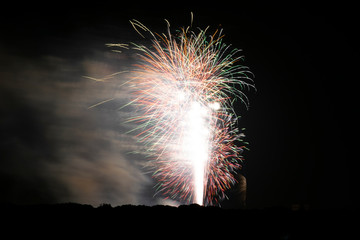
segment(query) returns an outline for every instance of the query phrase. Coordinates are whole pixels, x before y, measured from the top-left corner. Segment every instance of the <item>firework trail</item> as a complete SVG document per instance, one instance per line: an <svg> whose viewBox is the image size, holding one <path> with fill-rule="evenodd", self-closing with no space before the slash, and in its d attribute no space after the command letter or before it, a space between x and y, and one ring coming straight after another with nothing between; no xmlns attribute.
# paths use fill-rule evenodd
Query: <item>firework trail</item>
<svg viewBox="0 0 360 240"><path fill-rule="evenodd" d="M131 131L137 132L136 138L145 145L147 155L149 159L148 165L153 171L153 175L157 182L157 192L171 198L199 204L213 204L225 197L224 192L236 182L235 175L243 160L242 152L245 147L242 141L243 134L237 127L237 117L233 109L233 104L236 98L248 106L248 99L242 90L254 87L250 72L247 67L238 64L243 60L243 56L238 56L240 51L224 43L222 31L217 30L211 35L207 33L208 29L192 31L190 27L180 29L176 34L170 34L170 24L166 21L168 25L167 34L158 34L151 31L137 20L131 20L131 24L138 33L143 36L141 32L150 34L152 39L151 47L133 44L132 48L138 51L139 63L135 65L129 85L132 89L133 98L130 104L136 108L136 116L128 120L138 126ZM126 47L130 46L124 44L109 44L109 46Z"/></svg>

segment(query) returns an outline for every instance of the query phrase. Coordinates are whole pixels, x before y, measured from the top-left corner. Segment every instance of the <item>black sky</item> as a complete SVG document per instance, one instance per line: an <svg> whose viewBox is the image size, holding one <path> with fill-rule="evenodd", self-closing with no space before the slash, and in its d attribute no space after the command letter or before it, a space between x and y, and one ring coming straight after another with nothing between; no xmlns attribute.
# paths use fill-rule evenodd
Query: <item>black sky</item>
<svg viewBox="0 0 360 240"><path fill-rule="evenodd" d="M104 45L111 42L143 41L132 28L128 20L137 19L156 32L163 32L167 28L164 19L168 19L173 30L190 24L190 11L194 13L193 25L202 28L210 25L212 30L223 27L226 42L243 50L246 64L255 75L256 92L249 92L250 108L247 112L243 106L238 106L237 110L241 116L240 126L245 128L251 151L245 153L246 161L244 172L248 184L247 203L249 207L289 206L296 203L305 204L315 207L332 207L355 206L355 188L351 187L356 175L351 174L355 166L350 151L354 145L355 117L358 111L355 102L355 89L358 78L354 73L358 66L359 48L355 37L357 28L354 6L340 5L262 5L239 3L235 6L226 4L222 5L164 6L131 4L127 6L105 2L89 2L82 7L69 5L29 6L10 6L1 20L0 59L0 100L1 122L0 162L1 202L18 202L22 203L55 202L66 200L78 200L86 203L86 195L82 198L62 197L74 195L63 183L69 174L59 173L63 178L46 175L50 161L62 166L65 150L77 145L70 158L74 155L93 160L110 157L93 149L93 143L109 149L115 148L97 135L74 143L72 137L83 138L85 132L90 132L98 126L108 132L116 132L118 116L115 120L110 117L114 112L103 110L87 115L75 114L75 108L60 116L58 111L67 108L62 103L71 98L72 104L78 100L82 102L84 108L97 101L89 98L79 100L78 95L84 82L80 76L98 69L86 70L85 66L96 66L101 72L102 61L109 61L102 55L110 51ZM114 192L124 196L118 203L141 203L142 192L151 192L151 183L141 184L135 195L140 199L135 201L125 193L133 180L129 175L124 182L95 173L104 184L93 191ZM82 132L74 135L59 130L65 127L76 128L81 125ZM115 58L111 69L121 68L122 59L117 63ZM125 184L121 189L112 190L114 184ZM116 197L97 197L105 202ZM56 129L57 136L49 135L51 129ZM98 64L85 64L88 59ZM79 150L89 148L89 152ZM94 157L92 150L99 155Z"/></svg>

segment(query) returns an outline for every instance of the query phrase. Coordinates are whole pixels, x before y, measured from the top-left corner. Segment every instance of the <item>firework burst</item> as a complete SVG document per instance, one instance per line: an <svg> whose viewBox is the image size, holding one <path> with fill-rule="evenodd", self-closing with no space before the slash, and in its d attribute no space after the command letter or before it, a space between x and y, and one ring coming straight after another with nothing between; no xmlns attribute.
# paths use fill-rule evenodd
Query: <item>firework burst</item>
<svg viewBox="0 0 360 240"><path fill-rule="evenodd" d="M225 196L224 192L236 182L235 175L243 160L242 152L245 147L242 141L243 135L237 127L237 116L233 108L233 104L236 98L248 106L248 99L242 90L254 87L251 73L247 67L240 64L243 59L238 49L233 49L223 42L223 35L221 30L217 30L212 34L208 34L208 29L192 31L190 27L180 29L174 34L170 34L170 26L168 22L168 34L158 34L151 31L138 21L130 21L136 31L142 36L142 32L150 33L153 43L150 47L134 44L131 46L138 51L139 63L134 66L132 78L128 85L132 87L133 98L131 103L136 109L136 116L128 120L135 123L137 127L131 131L137 132L136 138L145 145L147 155L149 159L148 165L153 171L153 175L157 182L157 192L171 198L201 204L214 204ZM110 46L129 47L123 44L113 44Z"/></svg>

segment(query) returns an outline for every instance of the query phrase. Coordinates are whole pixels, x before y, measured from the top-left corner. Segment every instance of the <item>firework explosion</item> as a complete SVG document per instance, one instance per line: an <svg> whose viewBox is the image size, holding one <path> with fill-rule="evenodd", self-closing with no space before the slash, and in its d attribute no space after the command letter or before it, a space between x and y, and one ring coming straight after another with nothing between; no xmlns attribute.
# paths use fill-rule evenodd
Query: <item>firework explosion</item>
<svg viewBox="0 0 360 240"><path fill-rule="evenodd" d="M158 34L151 31L138 21L130 21L136 31L142 36L141 31L149 33L152 39L152 47L142 45L132 44L133 48L138 51L139 63L134 66L133 77L129 83L132 88L133 98L130 103L136 108L136 116L128 120L138 126L131 131L137 132L136 138L145 145L147 155L149 160L148 165L153 171L153 176L157 181L157 192L174 199L179 199L188 203L193 202L201 205L205 204L212 205L225 197L224 192L236 182L235 175L243 160L242 154L245 144L242 140L243 135L237 127L237 117L232 107L235 100L239 100L248 106L248 99L242 90L253 87L251 73L246 67L238 63L243 60L243 56L238 56L240 51L224 43L222 31L217 30L211 35L206 34L209 29L192 31L190 27L181 29L174 34L170 34L170 26L168 22L168 34ZM128 47L124 44L109 44L109 46Z"/></svg>

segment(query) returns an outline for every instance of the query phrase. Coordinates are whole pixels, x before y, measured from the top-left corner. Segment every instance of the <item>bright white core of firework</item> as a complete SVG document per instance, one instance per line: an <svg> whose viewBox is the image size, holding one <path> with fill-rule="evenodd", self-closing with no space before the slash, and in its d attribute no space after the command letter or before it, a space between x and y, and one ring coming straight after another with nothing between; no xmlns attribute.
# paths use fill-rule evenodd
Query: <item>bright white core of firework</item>
<svg viewBox="0 0 360 240"><path fill-rule="evenodd" d="M209 121L211 113L207 107L203 106L197 102L192 102L184 120L184 129L187 129L184 133L182 145L182 153L185 160L189 162L192 166L194 190L194 202L200 205L203 205L204 190L205 172L206 167L209 160L210 142L210 138Z"/></svg>

